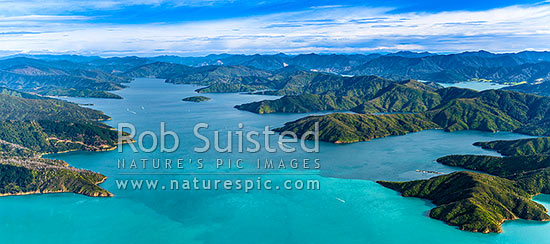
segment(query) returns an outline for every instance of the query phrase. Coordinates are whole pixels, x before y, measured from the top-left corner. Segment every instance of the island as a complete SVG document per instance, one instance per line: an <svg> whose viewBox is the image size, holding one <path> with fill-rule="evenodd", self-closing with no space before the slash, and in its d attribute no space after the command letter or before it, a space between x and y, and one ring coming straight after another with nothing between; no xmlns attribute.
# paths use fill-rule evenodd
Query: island
<svg viewBox="0 0 550 244"><path fill-rule="evenodd" d="M194 102L198 103L200 102L204 102L210 100L211 100L211 98L203 96L190 96L192 97L183 98L182 101Z"/></svg>

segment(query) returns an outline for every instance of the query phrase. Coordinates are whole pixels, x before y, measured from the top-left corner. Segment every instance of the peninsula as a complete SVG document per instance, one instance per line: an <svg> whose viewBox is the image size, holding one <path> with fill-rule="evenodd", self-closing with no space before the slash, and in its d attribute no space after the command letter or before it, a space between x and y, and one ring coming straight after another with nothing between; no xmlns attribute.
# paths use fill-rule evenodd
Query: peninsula
<svg viewBox="0 0 550 244"><path fill-rule="evenodd" d="M474 145L493 149L503 153L506 157L501 157L477 155L453 155L444 157L436 160L440 163L455 167L459 167L485 173L465 172L458 172L429 179L407 182L393 182L379 181L380 185L399 191L404 197L417 197L431 200L437 207L430 211L430 217L441 220L451 225L457 226L462 230L487 233L492 232L502 232L501 225L505 220L522 219L544 221L549 221L550 217L543 206L530 200L535 194L550 194L550 157L547 144L549 138L536 138L508 141L479 142Z"/></svg>
<svg viewBox="0 0 550 244"><path fill-rule="evenodd" d="M0 195L16 195L40 193L72 192L89 196L99 196L104 197L113 195L97 185L107 178L102 175L91 171L73 168L63 161L44 159L39 157L44 154L56 153L79 150L94 151L112 150L116 147L118 132L99 121L110 119L102 112L82 107L76 104L59 100L11 90L5 88L0 90L0 141L0 168L3 173L0 177Z"/></svg>
<svg viewBox="0 0 550 244"><path fill-rule="evenodd" d="M357 107L363 110L383 112L378 114L366 113L360 114L340 113L318 116L310 116L287 123L276 131L291 131L300 135L310 130L315 123L319 122L321 140L334 143L347 143L368 140L392 135L396 135L428 129L440 128L450 132L462 130L476 130L492 132L501 131L508 131L530 135L539 136L550 135L550 116L547 112L550 108L550 97L544 97L516 92L500 90L490 90L479 92L473 90L456 88L443 88L433 92L425 89L424 94L432 94L428 96L424 95L416 96L401 96L401 93L393 91L388 94L380 94L386 98L376 97ZM395 110L400 110L396 114Z"/></svg>

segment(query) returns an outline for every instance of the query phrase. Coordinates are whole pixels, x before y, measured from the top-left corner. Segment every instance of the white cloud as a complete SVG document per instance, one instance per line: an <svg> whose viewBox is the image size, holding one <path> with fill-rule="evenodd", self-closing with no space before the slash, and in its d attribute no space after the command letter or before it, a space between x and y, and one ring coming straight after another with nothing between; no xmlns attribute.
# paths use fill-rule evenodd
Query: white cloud
<svg viewBox="0 0 550 244"><path fill-rule="evenodd" d="M47 12L62 13L76 11L99 10L110 10L121 9L125 7L143 5L156 7L157 6L166 5L176 7L187 6L191 6L195 7L200 6L211 6L217 4L230 3L235 0L92 0L94 1L86 0L0 0L0 16L7 16L28 15Z"/></svg>
<svg viewBox="0 0 550 244"><path fill-rule="evenodd" d="M130 52L140 55L171 54L191 55L226 52L237 53L272 53L281 51L291 53L316 52L361 52L406 50L455 51L483 49L493 51L514 51L526 49L550 49L550 6L544 5L514 6L484 11L459 11L435 13L416 13L388 14L388 9L376 8L338 7L317 8L299 12L291 12L252 17L212 21L190 22L169 25L161 24L117 25L61 22L45 25L38 24L42 18L56 22L55 17L44 16L17 20L22 22L9 26L2 26L2 18L0 18L0 32L12 32L16 30L23 34L0 36L0 48L10 52L29 51L79 52L89 54L126 55Z"/></svg>
<svg viewBox="0 0 550 244"><path fill-rule="evenodd" d="M67 15L60 15L62 16L56 15L24 15L20 16L0 17L0 22L15 21L56 21L77 20L88 20L92 18L90 17L85 16Z"/></svg>

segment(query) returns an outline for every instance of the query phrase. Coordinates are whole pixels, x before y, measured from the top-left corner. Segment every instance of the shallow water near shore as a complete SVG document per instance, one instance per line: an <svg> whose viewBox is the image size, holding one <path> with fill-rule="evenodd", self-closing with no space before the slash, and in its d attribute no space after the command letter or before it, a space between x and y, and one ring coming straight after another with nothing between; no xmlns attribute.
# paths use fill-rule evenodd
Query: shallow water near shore
<svg viewBox="0 0 550 244"><path fill-rule="evenodd" d="M114 119L105 122L114 127L120 122L132 122L139 132L147 130L158 131L160 122L166 122L167 129L179 134L181 146L175 153L131 153L129 144L123 147L124 151L94 152L75 152L45 156L66 161L73 166L100 172L110 178L102 186L116 195L112 198L93 198L69 193L7 197L0 198L0 231L4 243L163 243L431 243L550 243L547 234L550 230L550 224L532 221L511 221L503 224L504 234L484 234L464 232L426 216L433 205L422 199L402 197L396 192L376 184L375 180L407 180L428 178L436 175L417 171L433 171L445 173L461 170L436 163L434 159L451 154L499 154L472 146L473 142L529 137L512 133L494 133L467 131L449 133L439 130L431 130L346 145L321 143L319 153L296 152L223 153L211 151L201 154L193 152L193 148L203 143L193 136L193 126L200 122L209 123L209 129L205 132L237 130L239 121L244 124L244 130L262 130L266 124L274 128L307 115L305 114L277 114L259 115L234 109L234 105L276 97L239 94L201 94L213 99L200 103L181 102L182 98L195 95L194 86L168 84L156 79L137 79L126 89L115 92L125 98L121 100L82 98L67 98L80 104L94 104L92 108L101 110ZM286 180L320 180L320 190L252 190L247 193L235 190L199 190L195 191L145 190L118 190L116 180L133 179L157 179L164 183L174 179L182 180L193 176L172 173L212 172L235 173L235 169L213 169L213 163L219 158L225 161L241 158L245 164L245 172L262 173L255 175L207 175L199 177L217 179L258 178L269 179L276 183ZM202 158L207 164L205 171L199 171L188 164L185 170L162 168L118 169L118 159L132 160L141 158L154 159L179 158L195 160ZM283 160L287 166L292 159L320 159L321 169L282 170L256 169L255 164L257 159ZM550 198L542 194L534 198L549 208ZM300 175L275 173L308 173ZM277 145L273 136L270 144ZM145 173L164 173L158 176Z"/></svg>

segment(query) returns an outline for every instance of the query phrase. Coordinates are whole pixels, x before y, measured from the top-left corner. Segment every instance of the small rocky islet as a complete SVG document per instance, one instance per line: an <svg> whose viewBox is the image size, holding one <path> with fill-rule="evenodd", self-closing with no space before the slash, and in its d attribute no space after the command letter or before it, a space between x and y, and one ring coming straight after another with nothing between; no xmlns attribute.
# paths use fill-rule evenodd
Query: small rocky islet
<svg viewBox="0 0 550 244"><path fill-rule="evenodd" d="M211 100L211 98L203 96L190 96L192 97L187 97L182 99L182 101L189 102L196 102L194 103L205 102Z"/></svg>

